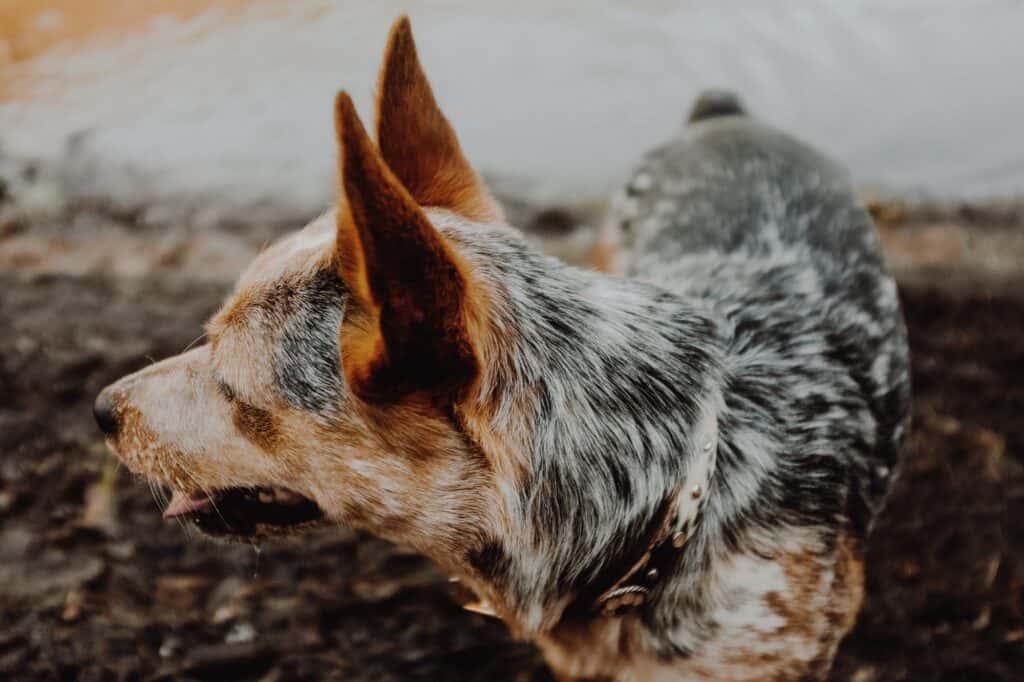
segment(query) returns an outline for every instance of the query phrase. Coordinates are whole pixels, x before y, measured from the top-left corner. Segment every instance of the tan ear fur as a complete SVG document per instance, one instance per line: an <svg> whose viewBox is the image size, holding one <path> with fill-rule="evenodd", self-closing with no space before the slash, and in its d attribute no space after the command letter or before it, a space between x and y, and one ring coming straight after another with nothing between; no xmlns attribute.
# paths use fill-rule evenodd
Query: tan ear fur
<svg viewBox="0 0 1024 682"><path fill-rule="evenodd" d="M335 123L340 147L339 162L345 210L338 210L337 263L341 274L370 320L342 337L342 355L346 376L354 393L369 401L392 401L419 391L447 399L470 384L479 370L467 329L465 310L469 281L466 268L425 216L417 203L385 164L367 134L347 93L341 92L336 99Z"/></svg>
<svg viewBox="0 0 1024 682"><path fill-rule="evenodd" d="M494 222L503 221L503 213L499 205L491 198L479 177L464 157L455 132L439 108L419 60L408 17L402 16L392 26L379 78L377 105L377 140L384 160L420 205L446 208L475 221Z"/></svg>

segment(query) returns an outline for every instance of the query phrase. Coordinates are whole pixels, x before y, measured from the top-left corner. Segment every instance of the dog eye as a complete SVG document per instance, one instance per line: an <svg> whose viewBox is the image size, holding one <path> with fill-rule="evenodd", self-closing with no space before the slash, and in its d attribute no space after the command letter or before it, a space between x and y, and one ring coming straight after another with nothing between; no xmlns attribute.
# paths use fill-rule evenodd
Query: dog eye
<svg viewBox="0 0 1024 682"><path fill-rule="evenodd" d="M224 399L229 402L235 402L236 396L232 388L222 380L218 379L216 383L218 390Z"/></svg>

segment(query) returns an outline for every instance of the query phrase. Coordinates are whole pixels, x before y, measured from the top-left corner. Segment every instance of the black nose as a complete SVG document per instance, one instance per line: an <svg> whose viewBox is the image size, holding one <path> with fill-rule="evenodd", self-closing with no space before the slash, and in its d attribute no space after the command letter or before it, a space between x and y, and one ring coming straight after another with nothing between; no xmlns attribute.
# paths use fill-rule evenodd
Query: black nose
<svg viewBox="0 0 1024 682"><path fill-rule="evenodd" d="M111 435L116 435L118 428L118 422L115 405L113 399L113 391L108 387L100 392L94 403L93 410L95 419L100 429L104 434Z"/></svg>

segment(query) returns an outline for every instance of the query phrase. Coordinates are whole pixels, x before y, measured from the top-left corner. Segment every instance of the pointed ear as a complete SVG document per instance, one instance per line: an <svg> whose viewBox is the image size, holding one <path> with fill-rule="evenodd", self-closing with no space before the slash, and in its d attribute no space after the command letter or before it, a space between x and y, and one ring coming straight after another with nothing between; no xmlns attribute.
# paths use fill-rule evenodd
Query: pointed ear
<svg viewBox="0 0 1024 682"><path fill-rule="evenodd" d="M377 105L377 140L384 160L420 205L444 207L473 220L484 222L503 221L502 209L489 195L481 180L464 157L455 133L435 101L432 90L419 61L408 17L402 16L392 27L379 79Z"/></svg>
<svg viewBox="0 0 1024 682"><path fill-rule="evenodd" d="M477 374L478 365L465 320L469 281L466 267L424 215L420 207L384 163L359 120L349 96L342 91L336 99L336 126L340 147L341 188L347 210L338 210L337 261L342 276L368 316L366 323L342 334L342 361L351 390L367 401L387 401L424 391L447 400L470 384Z"/></svg>

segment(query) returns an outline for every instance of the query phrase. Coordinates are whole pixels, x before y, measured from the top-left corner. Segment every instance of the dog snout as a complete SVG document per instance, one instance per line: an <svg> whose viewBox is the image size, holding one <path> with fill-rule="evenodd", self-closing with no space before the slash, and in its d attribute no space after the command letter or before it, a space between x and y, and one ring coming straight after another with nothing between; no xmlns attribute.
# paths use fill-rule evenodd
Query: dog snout
<svg viewBox="0 0 1024 682"><path fill-rule="evenodd" d="M113 436L117 434L119 423L112 386L108 386L99 393L94 403L93 411L96 422L101 431L108 436Z"/></svg>

